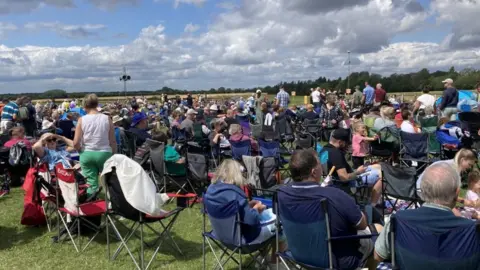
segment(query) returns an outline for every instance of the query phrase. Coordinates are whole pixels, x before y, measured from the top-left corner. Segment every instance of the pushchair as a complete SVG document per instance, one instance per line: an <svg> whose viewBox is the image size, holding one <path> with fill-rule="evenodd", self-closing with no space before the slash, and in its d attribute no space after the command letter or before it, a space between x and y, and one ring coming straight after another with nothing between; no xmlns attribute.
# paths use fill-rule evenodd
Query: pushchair
<svg viewBox="0 0 480 270"><path fill-rule="evenodd" d="M440 153L440 159L453 159L455 155L461 148L466 147L470 148L471 145L468 132L463 133L462 127L462 123L459 121L449 121L442 127L437 129L436 133L436 137L441 146Z"/></svg>

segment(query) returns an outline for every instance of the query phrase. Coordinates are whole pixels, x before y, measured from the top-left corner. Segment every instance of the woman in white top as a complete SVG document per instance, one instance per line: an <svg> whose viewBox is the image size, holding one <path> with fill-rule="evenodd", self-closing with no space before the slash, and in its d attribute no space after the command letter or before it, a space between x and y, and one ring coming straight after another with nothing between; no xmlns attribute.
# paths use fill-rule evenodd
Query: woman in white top
<svg viewBox="0 0 480 270"><path fill-rule="evenodd" d="M401 111L403 121L400 128L401 128L401 131L409 133L417 133L417 132L413 124L412 125L412 120L410 111L407 109L405 109Z"/></svg>
<svg viewBox="0 0 480 270"><path fill-rule="evenodd" d="M434 107L435 103L435 98L433 95L429 94L430 88L431 87L425 87L423 90L423 94L416 99L414 106L413 112L414 114L419 110L423 110L427 107L432 106L430 107Z"/></svg>
<svg viewBox="0 0 480 270"><path fill-rule="evenodd" d="M108 116L97 111L98 103L98 97L94 94L89 94L85 99L84 107L87 113L88 114L79 119L76 128L74 140L74 146L80 153L80 162L82 173L87 179L89 186L87 190L87 194L90 195L94 194L98 189L98 175L102 172L105 161L111 157L112 153L116 152L116 145L113 122Z"/></svg>

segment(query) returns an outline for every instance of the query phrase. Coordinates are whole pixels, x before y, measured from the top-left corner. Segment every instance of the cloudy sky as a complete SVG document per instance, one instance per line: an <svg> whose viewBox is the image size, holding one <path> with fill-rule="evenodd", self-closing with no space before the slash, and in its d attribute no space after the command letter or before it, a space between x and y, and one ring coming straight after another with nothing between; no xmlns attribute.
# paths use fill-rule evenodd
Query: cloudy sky
<svg viewBox="0 0 480 270"><path fill-rule="evenodd" d="M351 71L367 70L385 75L419 70L425 67L432 70L447 69L451 66L480 68L480 0L216 0L0 0L0 93L25 92L41 92L55 87L71 91L116 91L124 88L118 78L124 65L133 79L129 84L129 89L155 90L165 86L190 90L223 87L254 87L286 81L312 79L322 76L332 77L347 76L347 52L351 51Z"/></svg>

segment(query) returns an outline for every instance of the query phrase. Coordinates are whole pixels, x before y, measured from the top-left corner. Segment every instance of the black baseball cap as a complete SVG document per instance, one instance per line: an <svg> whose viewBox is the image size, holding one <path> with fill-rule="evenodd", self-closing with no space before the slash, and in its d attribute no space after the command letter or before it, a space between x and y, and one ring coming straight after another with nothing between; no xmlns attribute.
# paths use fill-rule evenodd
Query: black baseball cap
<svg viewBox="0 0 480 270"><path fill-rule="evenodd" d="M337 128L339 129L334 130L331 136L335 139L338 140L343 141L348 143L350 140L350 131L346 129L341 128Z"/></svg>

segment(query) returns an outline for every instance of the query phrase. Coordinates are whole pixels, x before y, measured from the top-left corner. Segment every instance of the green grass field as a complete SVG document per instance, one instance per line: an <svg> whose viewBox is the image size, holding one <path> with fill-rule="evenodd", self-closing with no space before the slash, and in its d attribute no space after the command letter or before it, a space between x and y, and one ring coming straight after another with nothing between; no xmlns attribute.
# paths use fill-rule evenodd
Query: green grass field
<svg viewBox="0 0 480 270"><path fill-rule="evenodd" d="M38 228L27 227L19 224L23 209L23 190L15 187L10 194L0 199L0 269L61 269L65 270L72 269L78 270L111 269L135 269L133 264L125 249L115 261L109 261L106 256L106 238L104 233L99 235L90 245L86 251L80 253L76 252L71 242L53 243L51 237L57 234L53 232L48 232L46 226ZM167 242L163 243L162 247L153 264L151 269L202 269L202 218L198 204L190 209L185 209L180 215L173 229L173 237L183 252L184 256L178 254ZM139 239L130 243L134 247L132 251L137 256L139 248ZM207 261L207 267L212 268L213 256L208 252ZM152 249L147 248L146 257L147 263L153 253ZM149 236L147 240L152 239L153 233L145 229ZM118 243L111 244L112 253ZM87 242L86 238L82 238L83 245ZM173 204L166 207L173 207Z"/></svg>

